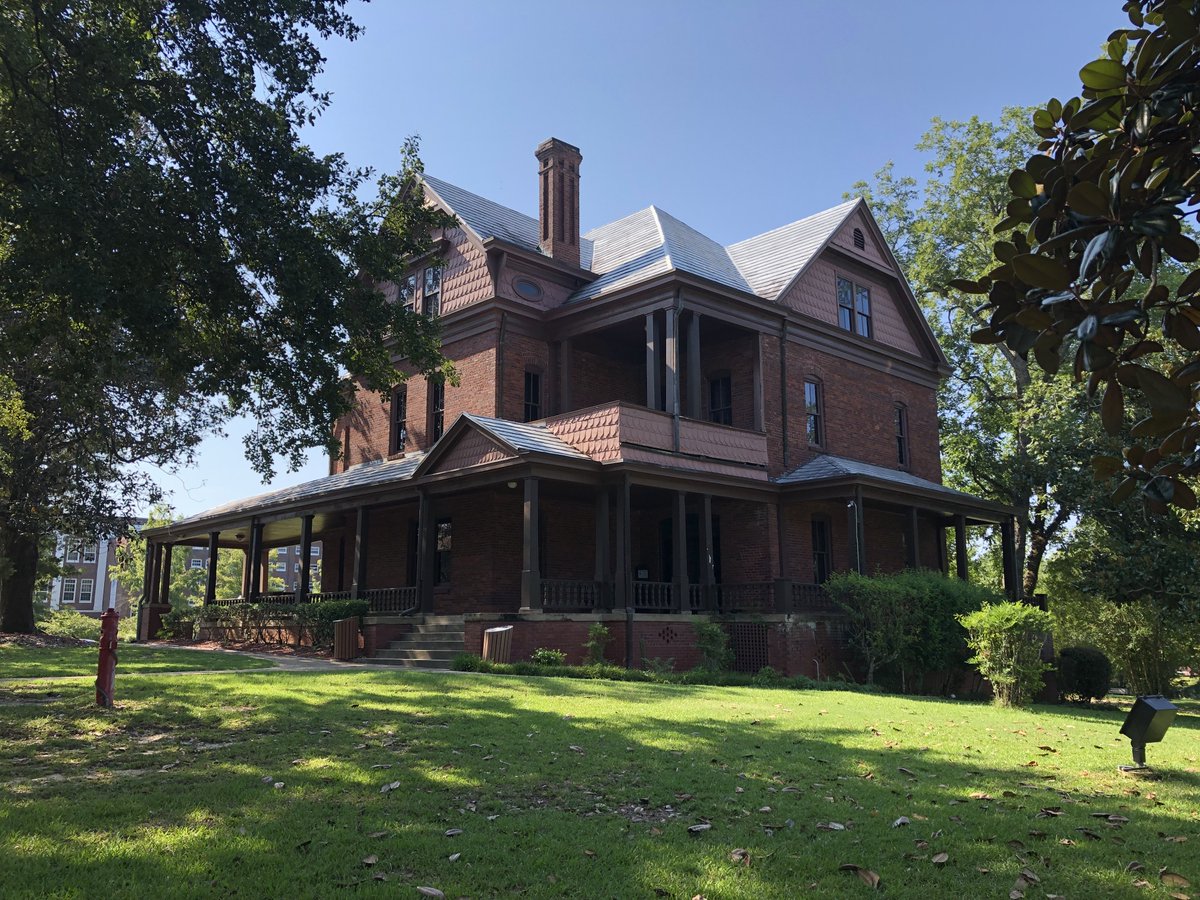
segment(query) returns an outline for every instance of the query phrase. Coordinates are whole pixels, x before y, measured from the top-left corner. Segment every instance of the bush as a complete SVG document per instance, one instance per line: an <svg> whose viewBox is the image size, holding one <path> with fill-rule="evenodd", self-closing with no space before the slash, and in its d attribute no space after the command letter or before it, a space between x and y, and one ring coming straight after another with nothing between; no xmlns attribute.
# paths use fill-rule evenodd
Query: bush
<svg viewBox="0 0 1200 900"><path fill-rule="evenodd" d="M696 647L702 658L699 668L708 672L722 672L729 669L733 661L733 653L729 646L729 635L721 625L715 622L702 622L694 625L695 641Z"/></svg>
<svg viewBox="0 0 1200 900"><path fill-rule="evenodd" d="M298 625L297 640L301 632L308 631L314 647L331 646L333 641L333 623L341 619L356 617L360 619L369 612L369 603L364 600L341 600L302 604L242 603L223 606L214 605L195 608L192 612L200 623L234 629L243 639L264 641L269 627Z"/></svg>
<svg viewBox="0 0 1200 900"><path fill-rule="evenodd" d="M963 666L968 655L965 631L957 618L979 609L987 602L1002 602L1003 598L993 590L926 570L909 570L897 574L864 576L853 573L837 573L825 584L829 595L847 614L850 627L849 641L867 666L867 682L874 683L878 670L897 670L900 689L906 690L932 672L944 672Z"/></svg>
<svg viewBox="0 0 1200 900"><path fill-rule="evenodd" d="M195 620L194 610L188 609L173 609L161 617L161 628L156 637L160 639L181 639L188 640L192 639Z"/></svg>
<svg viewBox="0 0 1200 900"><path fill-rule="evenodd" d="M548 648L537 648L531 655L531 662L537 665L560 666L565 665L566 659L566 654L563 650Z"/></svg>
<svg viewBox="0 0 1200 900"><path fill-rule="evenodd" d="M584 644L587 662L599 666L605 662L605 651L610 638L610 631L602 622L594 622L588 628L588 639Z"/></svg>
<svg viewBox="0 0 1200 900"><path fill-rule="evenodd" d="M1107 656L1101 651L1093 647L1086 646L1064 647L1058 657L1057 666L1059 689L1064 698L1070 698L1084 701L1092 699L1102 699L1107 693L1111 682L1112 666Z"/></svg>
<svg viewBox="0 0 1200 900"><path fill-rule="evenodd" d="M981 609L958 619L968 631L968 644L976 652L970 662L978 666L980 672L992 685L996 702L1003 706L1022 706L1030 702L1042 685L1042 674L1050 667L1041 661L1041 649L1051 625L1051 618L1048 613L1027 604L1006 602L986 605Z"/></svg>
<svg viewBox="0 0 1200 900"><path fill-rule="evenodd" d="M86 616L75 610L60 609L49 611L44 619L40 624L41 629L48 634L60 637L65 637L98 641L100 636L100 623L98 619Z"/></svg>
<svg viewBox="0 0 1200 900"><path fill-rule="evenodd" d="M674 672L674 658L648 658L642 657L642 664L643 669L657 676L663 676Z"/></svg>
<svg viewBox="0 0 1200 900"><path fill-rule="evenodd" d="M787 680L785 676L770 666L763 666L751 679L756 686L773 687Z"/></svg>

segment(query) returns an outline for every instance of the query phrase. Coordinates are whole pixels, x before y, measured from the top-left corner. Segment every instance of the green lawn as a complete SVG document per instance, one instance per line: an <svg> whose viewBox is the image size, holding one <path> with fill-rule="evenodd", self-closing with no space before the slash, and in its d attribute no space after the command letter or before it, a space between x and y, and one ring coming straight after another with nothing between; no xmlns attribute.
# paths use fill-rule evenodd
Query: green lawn
<svg viewBox="0 0 1200 900"><path fill-rule="evenodd" d="M1200 716L1185 715L1148 756L1166 777L1158 782L1133 781L1114 770L1129 757L1118 714L1047 707L1015 714L961 702L857 694L357 671L315 674L283 672L118 681L119 708L93 709L89 682L54 683L57 700L35 705L51 686L24 681L0 699L0 880L6 897L329 897L350 886L357 895L418 897L417 886L434 886L450 897L735 897L862 896L870 888L840 864L861 865L879 874L886 895L901 897L1007 897L1023 867L1040 880L1026 896L1162 896L1192 889L1159 882L1163 867L1200 886Z"/></svg>
<svg viewBox="0 0 1200 900"><path fill-rule="evenodd" d="M177 671L231 670L269 668L274 664L268 661L241 655L171 647L150 647L121 644L118 649L117 675ZM95 647L44 648L32 649L12 644L0 644L0 679L95 675L99 653Z"/></svg>

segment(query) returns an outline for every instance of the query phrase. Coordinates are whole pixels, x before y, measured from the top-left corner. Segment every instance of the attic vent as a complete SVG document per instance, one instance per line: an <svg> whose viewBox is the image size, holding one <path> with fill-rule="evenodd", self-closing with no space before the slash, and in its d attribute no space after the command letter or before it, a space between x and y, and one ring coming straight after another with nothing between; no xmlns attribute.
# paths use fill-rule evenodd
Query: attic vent
<svg viewBox="0 0 1200 900"><path fill-rule="evenodd" d="M861 250L865 249L865 238L861 229L857 227L853 229L853 242L855 247Z"/></svg>

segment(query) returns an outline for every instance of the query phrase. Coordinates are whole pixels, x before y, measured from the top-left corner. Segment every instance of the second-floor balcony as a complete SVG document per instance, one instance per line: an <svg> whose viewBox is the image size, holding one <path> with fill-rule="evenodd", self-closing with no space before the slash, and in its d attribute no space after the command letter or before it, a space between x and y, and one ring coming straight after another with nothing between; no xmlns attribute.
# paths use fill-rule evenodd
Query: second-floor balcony
<svg viewBox="0 0 1200 900"><path fill-rule="evenodd" d="M547 418L544 425L557 436L600 463L631 462L650 464L691 471L767 480L767 438L761 432L672 415L621 401L616 401Z"/></svg>

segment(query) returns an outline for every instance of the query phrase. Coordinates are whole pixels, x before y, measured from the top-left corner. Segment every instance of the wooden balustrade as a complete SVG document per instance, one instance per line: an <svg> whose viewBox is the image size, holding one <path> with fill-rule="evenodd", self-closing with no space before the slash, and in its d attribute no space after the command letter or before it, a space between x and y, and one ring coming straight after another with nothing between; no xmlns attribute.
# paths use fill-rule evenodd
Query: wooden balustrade
<svg viewBox="0 0 1200 900"><path fill-rule="evenodd" d="M592 580L541 579L542 610L565 611L589 611L607 607L603 583Z"/></svg>
<svg viewBox="0 0 1200 900"><path fill-rule="evenodd" d="M723 614L743 612L756 613L774 612L774 582L753 582L751 583L729 584L717 585L717 608Z"/></svg>
<svg viewBox="0 0 1200 900"><path fill-rule="evenodd" d="M840 612L841 608L830 598L822 584L792 583L791 602L791 611L797 612L804 611Z"/></svg>
<svg viewBox="0 0 1200 900"><path fill-rule="evenodd" d="M673 585L668 582L635 581L633 585L634 607L638 612L670 612L674 610L673 599Z"/></svg>

